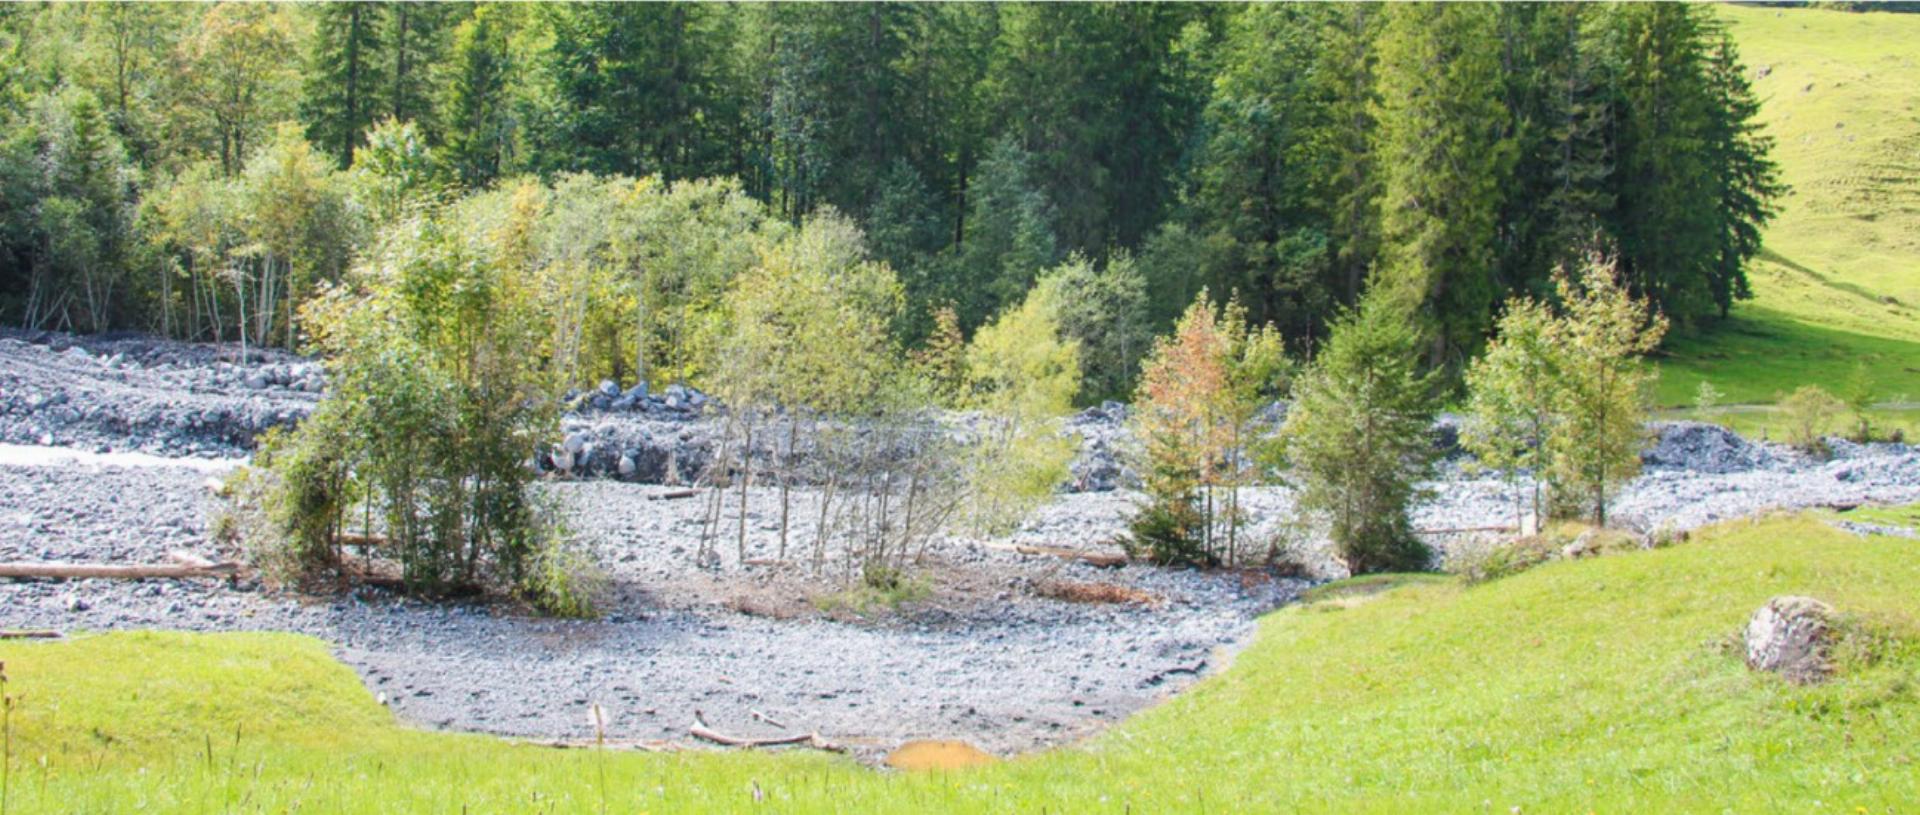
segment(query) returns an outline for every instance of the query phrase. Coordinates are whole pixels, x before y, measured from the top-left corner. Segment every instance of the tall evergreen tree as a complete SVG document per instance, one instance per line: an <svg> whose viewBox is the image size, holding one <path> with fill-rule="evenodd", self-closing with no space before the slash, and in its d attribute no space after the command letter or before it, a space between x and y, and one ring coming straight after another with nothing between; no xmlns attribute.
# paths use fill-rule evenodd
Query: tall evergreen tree
<svg viewBox="0 0 1920 815"><path fill-rule="evenodd" d="M1717 205L1709 144L1712 94L1706 75L1706 31L1708 8L1684 5L1620 5L1606 8L1596 30L1596 44L1608 57L1607 83L1617 112L1611 129L1616 161L1610 185L1614 206L1607 219L1608 234L1617 243L1622 276L1630 292L1651 301L1658 309L1683 321L1712 312L1714 295L1706 277L1717 248L1715 229Z"/></svg>
<svg viewBox="0 0 1920 815"><path fill-rule="evenodd" d="M1745 269L1746 263L1761 250L1761 230L1775 215L1773 202L1788 191L1779 178L1778 166L1768 157L1774 140L1763 133L1755 119L1760 108L1731 38L1722 31L1710 54L1708 82L1713 95L1707 130L1709 154L1717 197L1715 250L1707 277L1713 301L1720 317L1726 317L1734 300L1752 297Z"/></svg>
<svg viewBox="0 0 1920 815"><path fill-rule="evenodd" d="M1209 25L1218 10L1192 4L1015 4L1000 8L1001 26L985 85L989 103L1024 149L1033 154L1037 182L1057 208L1059 234L1068 248L1098 252L1110 245L1135 246L1161 220L1172 193L1173 171L1185 148L1187 129L1196 118L1205 96L1187 86L1174 71L1173 49L1189 21Z"/></svg>
<svg viewBox="0 0 1920 815"><path fill-rule="evenodd" d="M1309 336L1331 310L1335 291L1330 203L1314 194L1331 186L1317 141L1327 137L1330 123L1315 68L1321 26L1329 15L1345 13L1327 6L1270 5L1249 7L1232 20L1212 96L1204 117L1206 138L1194 169L1194 228L1207 237L1215 268L1198 270L1217 292L1237 294L1256 322L1273 322L1291 337Z"/></svg>
<svg viewBox="0 0 1920 815"><path fill-rule="evenodd" d="M377 78L383 7L373 3L321 3L309 7L314 20L299 112L306 125L307 139L333 154L338 166L351 166L354 151L375 119L384 114L377 102L380 97Z"/></svg>
<svg viewBox="0 0 1920 815"><path fill-rule="evenodd" d="M1421 317L1429 334L1428 365L1462 365L1486 332L1499 294L1494 276L1494 245L1502 196L1512 164L1512 143L1507 137L1506 111L1498 97L1500 75L1495 10L1487 6L1457 4L1391 6L1380 46L1379 128L1375 148L1384 178L1381 204L1384 283L1414 293L1423 304Z"/></svg>
<svg viewBox="0 0 1920 815"><path fill-rule="evenodd" d="M440 121L444 130L445 158L462 184L471 187L485 186L500 174L512 136L507 83L512 69L508 47L508 34L499 7L483 6L454 29Z"/></svg>
<svg viewBox="0 0 1920 815"><path fill-rule="evenodd" d="M1018 302L1041 270L1058 262L1061 252L1053 229L1051 204L1034 183L1034 158L1009 137L996 142L980 166L970 192L971 214L954 273L949 273L947 300L954 303L964 328L975 328L1006 305Z"/></svg>
<svg viewBox="0 0 1920 815"><path fill-rule="evenodd" d="M1552 270L1578 260L1596 239L1600 216L1611 204L1605 181L1611 169L1606 138L1610 109L1596 82L1596 58L1581 35L1590 7L1584 5L1519 3L1499 6L1499 31L1503 81L1501 86L1516 162L1499 217L1497 283L1502 293L1543 297L1552 291Z"/></svg>

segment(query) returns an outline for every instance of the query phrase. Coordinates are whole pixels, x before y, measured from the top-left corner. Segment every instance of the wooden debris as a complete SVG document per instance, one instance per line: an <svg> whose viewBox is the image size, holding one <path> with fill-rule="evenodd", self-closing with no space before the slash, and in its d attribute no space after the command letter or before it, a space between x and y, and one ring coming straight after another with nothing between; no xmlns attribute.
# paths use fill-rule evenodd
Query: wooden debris
<svg viewBox="0 0 1920 815"><path fill-rule="evenodd" d="M35 639L60 639L65 637L62 632L50 630L0 630L0 640Z"/></svg>
<svg viewBox="0 0 1920 815"><path fill-rule="evenodd" d="M1014 552L1018 554L1030 556L1046 556L1081 562L1100 568L1117 568L1130 563L1130 558L1123 553L1095 552L1059 547L1012 544L990 542L983 545L988 548Z"/></svg>
<svg viewBox="0 0 1920 815"><path fill-rule="evenodd" d="M176 562L168 564L114 564L58 562L22 562L0 563L0 578L121 579L165 579L230 576L239 570L239 564L231 562L215 562L177 551L173 556Z"/></svg>
<svg viewBox="0 0 1920 815"><path fill-rule="evenodd" d="M655 493L647 496L647 500L672 500L694 498L700 494L699 490L693 489L681 489L660 493Z"/></svg>
<svg viewBox="0 0 1920 815"><path fill-rule="evenodd" d="M842 752L845 747L823 739L816 733L807 733L788 736L758 738L735 736L721 733L711 728L704 719L702 712L695 709L693 722L688 729L693 737L725 746L751 749L784 746L804 746L825 751Z"/></svg>
<svg viewBox="0 0 1920 815"><path fill-rule="evenodd" d="M1498 532L1510 532L1517 531L1518 527L1511 525L1497 525L1493 526L1420 529L1413 530L1418 535L1435 535Z"/></svg>

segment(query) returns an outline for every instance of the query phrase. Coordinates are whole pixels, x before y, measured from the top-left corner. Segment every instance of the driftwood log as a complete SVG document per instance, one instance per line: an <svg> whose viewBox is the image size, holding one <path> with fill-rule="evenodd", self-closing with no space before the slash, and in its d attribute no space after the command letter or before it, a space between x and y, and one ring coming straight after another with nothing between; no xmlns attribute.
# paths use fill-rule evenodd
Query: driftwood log
<svg viewBox="0 0 1920 815"><path fill-rule="evenodd" d="M1092 552L1060 547L1042 546L1019 544L987 543L987 547L1029 556L1045 556L1083 562L1096 567L1107 568L1115 568L1123 566L1130 562L1130 558L1123 553L1110 553Z"/></svg>
<svg viewBox="0 0 1920 815"><path fill-rule="evenodd" d="M0 640L35 639L60 639L64 637L63 632L48 630L0 630Z"/></svg>
<svg viewBox="0 0 1920 815"><path fill-rule="evenodd" d="M0 563L0 578L50 578L73 579L97 578L110 579L155 579L209 577L226 577L239 571L239 564L232 562L216 562L185 552L176 551L169 554L173 562L165 564L115 564L59 562L22 562Z"/></svg>
<svg viewBox="0 0 1920 815"><path fill-rule="evenodd" d="M845 751L842 746L822 739L817 733L807 733L788 736L755 738L729 735L716 731L707 724L701 711L695 709L693 722L689 729L689 734L696 738L725 746L745 748L761 748L781 746L805 746L821 750L838 752Z"/></svg>

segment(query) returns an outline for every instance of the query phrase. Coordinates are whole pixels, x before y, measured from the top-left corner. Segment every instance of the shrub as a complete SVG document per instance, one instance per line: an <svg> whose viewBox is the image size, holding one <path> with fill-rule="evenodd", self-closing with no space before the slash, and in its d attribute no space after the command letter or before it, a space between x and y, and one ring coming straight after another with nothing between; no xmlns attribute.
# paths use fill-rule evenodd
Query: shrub
<svg viewBox="0 0 1920 815"><path fill-rule="evenodd" d="M1009 532L1045 501L1070 475L1069 467L1075 451L1074 440L1061 432L1060 418L1069 411L1081 384L1080 343L1062 337L1059 320L1060 294L1049 286L1035 287L1023 301L980 329L966 351L965 406L980 411L981 437L967 452L964 466L971 495L968 520L978 530L989 533Z"/></svg>
<svg viewBox="0 0 1920 815"><path fill-rule="evenodd" d="M385 538L384 552L398 561L404 586L423 595L485 589L516 595L544 609L571 614L585 613L588 593L563 575L575 572L576 562L556 548L557 531L532 502L527 454L557 433L553 382L541 352L546 326L538 307L535 278L505 259L495 232L463 233L430 216L418 216L387 232L380 247L358 271L359 292L334 290L310 302L302 312L319 348L328 355L332 391L296 432L266 445L258 497L270 547L258 548L263 567L295 579L318 577L338 562L341 537L352 514Z"/></svg>
<svg viewBox="0 0 1920 815"><path fill-rule="evenodd" d="M1828 450L1824 438L1845 408L1844 403L1819 386L1805 384L1778 402L1787 425L1788 444L1807 452L1823 456Z"/></svg>

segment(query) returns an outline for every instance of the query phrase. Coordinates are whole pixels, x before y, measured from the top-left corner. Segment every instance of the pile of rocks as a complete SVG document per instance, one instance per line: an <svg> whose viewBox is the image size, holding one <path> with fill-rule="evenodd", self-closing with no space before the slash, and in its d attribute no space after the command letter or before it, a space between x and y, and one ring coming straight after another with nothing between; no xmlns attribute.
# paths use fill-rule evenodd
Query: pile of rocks
<svg viewBox="0 0 1920 815"><path fill-rule="evenodd" d="M1759 469L1781 463L1781 456L1775 451L1749 441L1725 427L1701 422L1676 421L1654 423L1651 427L1657 438L1642 454L1642 464L1648 468L1721 474Z"/></svg>

